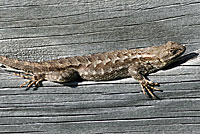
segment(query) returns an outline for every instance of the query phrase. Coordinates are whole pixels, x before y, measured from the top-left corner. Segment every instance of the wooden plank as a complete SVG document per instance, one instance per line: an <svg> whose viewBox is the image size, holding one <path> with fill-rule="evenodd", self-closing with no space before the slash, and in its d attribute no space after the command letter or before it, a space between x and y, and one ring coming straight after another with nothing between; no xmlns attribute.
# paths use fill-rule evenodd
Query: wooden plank
<svg viewBox="0 0 200 134"><path fill-rule="evenodd" d="M200 39L199 41L200 29L199 0L157 1L153 0L145 1L120 0L106 1L89 0L87 1L68 0L64 1L60 0L41 1L25 0L21 0L9 1L0 1L0 54L19 59L33 61L40 61L69 56L81 55L126 48L134 48L151 46L165 43L170 40L178 42L185 45L187 49L185 54L180 60L181 65L178 64L161 71L151 74L149 77L152 81L159 82L164 92L155 92L163 100L151 100L144 96L138 83L134 79L130 78L118 80L97 82L91 81L65 83L64 85L45 81L42 86L37 89L26 90L18 86L26 80L22 79L4 71L4 67L0 69L0 133L33 133L37 134L62 133L86 133L155 133L199 133L200 111L199 105L200 97Z"/></svg>

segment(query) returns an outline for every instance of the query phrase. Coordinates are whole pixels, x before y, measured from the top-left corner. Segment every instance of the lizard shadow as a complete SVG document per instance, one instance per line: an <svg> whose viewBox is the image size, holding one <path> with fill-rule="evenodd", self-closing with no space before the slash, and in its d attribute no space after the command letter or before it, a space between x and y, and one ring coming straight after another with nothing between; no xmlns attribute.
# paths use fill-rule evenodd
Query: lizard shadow
<svg viewBox="0 0 200 134"><path fill-rule="evenodd" d="M64 86L67 86L73 88L74 88L78 87L80 82L85 81L80 78L75 81L63 83L58 83L61 84Z"/></svg>
<svg viewBox="0 0 200 134"><path fill-rule="evenodd" d="M74 88L78 87L78 83L84 80L79 80L77 81L69 82L65 83L53 82L55 83L62 84L60 85L67 86L73 88ZM27 91L31 89L29 88L34 88L32 90L34 91L38 90L39 87L44 87L42 82L44 81L41 81L38 83L39 84L33 87L31 86L32 87L28 87L24 90Z"/></svg>
<svg viewBox="0 0 200 134"><path fill-rule="evenodd" d="M187 54L178 58L177 60L176 58L176 61L164 68L161 70L166 70L171 69L180 65L190 60L191 59L195 58L200 54L193 52L188 54Z"/></svg>

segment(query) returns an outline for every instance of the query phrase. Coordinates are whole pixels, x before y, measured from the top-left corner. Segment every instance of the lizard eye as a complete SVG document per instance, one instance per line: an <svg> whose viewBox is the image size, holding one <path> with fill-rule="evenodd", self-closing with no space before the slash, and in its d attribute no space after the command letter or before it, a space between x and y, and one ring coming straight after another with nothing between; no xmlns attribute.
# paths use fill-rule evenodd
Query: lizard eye
<svg viewBox="0 0 200 134"><path fill-rule="evenodd" d="M173 56L174 55L177 53L177 50L171 49L170 52Z"/></svg>

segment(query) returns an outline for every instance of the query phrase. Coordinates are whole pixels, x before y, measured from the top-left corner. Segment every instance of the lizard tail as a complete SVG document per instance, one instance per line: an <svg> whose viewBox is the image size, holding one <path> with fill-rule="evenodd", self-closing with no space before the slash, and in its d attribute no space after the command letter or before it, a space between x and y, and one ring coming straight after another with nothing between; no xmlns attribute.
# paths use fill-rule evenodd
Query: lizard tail
<svg viewBox="0 0 200 134"><path fill-rule="evenodd" d="M21 61L16 59L8 58L4 56L0 56L0 63L1 63L12 68L25 71L29 72L33 72L38 70L40 68L37 68L38 64L37 62Z"/></svg>

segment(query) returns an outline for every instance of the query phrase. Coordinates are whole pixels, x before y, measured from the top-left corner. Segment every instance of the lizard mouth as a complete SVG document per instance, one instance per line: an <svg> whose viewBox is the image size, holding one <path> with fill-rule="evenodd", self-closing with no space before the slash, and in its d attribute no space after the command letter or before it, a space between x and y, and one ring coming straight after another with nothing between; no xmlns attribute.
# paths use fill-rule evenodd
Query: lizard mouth
<svg viewBox="0 0 200 134"><path fill-rule="evenodd" d="M178 48L174 53L174 55L171 59L170 61L169 59L169 62L170 64L175 62L179 61L180 58L183 53L185 52L186 48L185 46L181 45L179 50Z"/></svg>
<svg viewBox="0 0 200 134"><path fill-rule="evenodd" d="M186 48L186 47L182 45L181 45L179 50L178 48L177 56L174 56L178 58L179 57L185 52Z"/></svg>
<svg viewBox="0 0 200 134"><path fill-rule="evenodd" d="M177 50L177 55L176 53L174 57L175 59L179 57L185 52L185 48L183 49Z"/></svg>
<svg viewBox="0 0 200 134"><path fill-rule="evenodd" d="M167 58L164 62L168 65L172 63L176 62L180 59L181 55L185 52L186 48L186 47L182 45L178 45L177 47L176 45L176 49L172 49L168 51L168 54L169 58ZM172 56L169 56L170 55Z"/></svg>

